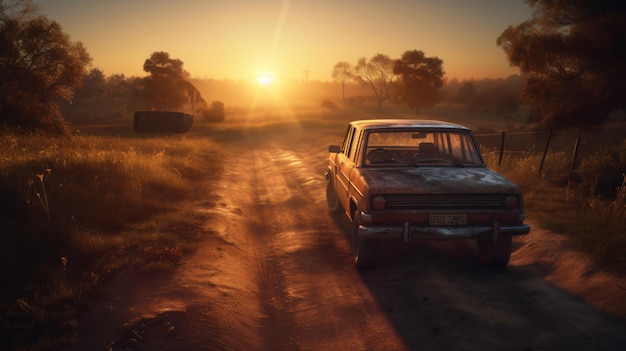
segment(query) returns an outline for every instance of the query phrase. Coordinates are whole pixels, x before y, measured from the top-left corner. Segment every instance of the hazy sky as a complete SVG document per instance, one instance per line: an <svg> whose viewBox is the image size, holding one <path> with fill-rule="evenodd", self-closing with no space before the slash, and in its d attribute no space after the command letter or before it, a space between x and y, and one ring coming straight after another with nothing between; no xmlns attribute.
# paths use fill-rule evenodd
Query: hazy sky
<svg viewBox="0 0 626 351"><path fill-rule="evenodd" d="M407 50L423 50L426 55L442 58L447 78L498 78L518 73L517 68L511 68L502 49L496 45L496 39L506 27L520 23L530 18L532 12L522 0L176 0L38 0L43 14L60 23L73 40L82 42L93 59L93 66L102 69L106 75L122 73L128 76L144 76L143 63L154 51L165 51L184 62L184 67L193 77L204 78L253 79L260 74L271 74L278 79L302 79L307 70L309 79L330 80L333 66L341 60L354 64L361 57L369 58L380 52L396 59Z"/></svg>

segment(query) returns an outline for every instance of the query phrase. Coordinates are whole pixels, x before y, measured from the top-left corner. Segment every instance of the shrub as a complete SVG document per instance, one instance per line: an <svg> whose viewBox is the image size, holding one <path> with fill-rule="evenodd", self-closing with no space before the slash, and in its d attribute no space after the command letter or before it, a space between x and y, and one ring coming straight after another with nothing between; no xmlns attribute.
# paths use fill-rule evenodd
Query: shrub
<svg viewBox="0 0 626 351"><path fill-rule="evenodd" d="M204 120L208 122L224 122L225 118L224 103L219 101L213 101L210 108L201 111L201 114Z"/></svg>
<svg viewBox="0 0 626 351"><path fill-rule="evenodd" d="M584 158L576 172L582 183L597 194L607 197L613 198L616 196L618 187L622 184L624 178L623 175L626 171L626 140L623 140L621 144L611 146L605 149L599 150L591 154Z"/></svg>

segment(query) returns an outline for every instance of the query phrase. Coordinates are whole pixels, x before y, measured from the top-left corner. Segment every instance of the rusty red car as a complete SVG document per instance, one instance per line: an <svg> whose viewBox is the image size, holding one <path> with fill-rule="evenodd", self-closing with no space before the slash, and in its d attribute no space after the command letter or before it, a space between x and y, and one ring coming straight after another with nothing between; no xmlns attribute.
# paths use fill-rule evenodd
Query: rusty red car
<svg viewBox="0 0 626 351"><path fill-rule="evenodd" d="M326 174L326 197L329 210L336 213L344 212L353 224L352 245L355 266L360 269L373 268L379 260L379 246L390 240L408 242L419 238L440 240L475 239L479 258L487 266L503 267L508 265L512 248L512 237L529 233L530 226L524 223L523 197L519 187L487 166L471 130L461 125L440 121L395 119L356 120L349 123L342 145L329 145L329 162Z"/></svg>

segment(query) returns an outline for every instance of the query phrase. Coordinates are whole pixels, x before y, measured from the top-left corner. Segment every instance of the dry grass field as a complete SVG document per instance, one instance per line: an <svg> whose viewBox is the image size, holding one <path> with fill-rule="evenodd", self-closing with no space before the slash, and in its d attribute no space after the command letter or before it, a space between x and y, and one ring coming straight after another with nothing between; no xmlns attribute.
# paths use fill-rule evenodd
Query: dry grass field
<svg viewBox="0 0 626 351"><path fill-rule="evenodd" d="M117 136L75 135L65 138L3 134L0 143L3 154L0 160L0 186L2 194L0 220L2 227L0 241L1 254L0 309L3 315L1 341L5 346L20 342L20 338L30 339L40 333L48 334L35 349L47 349L47 344L72 334L76 321L76 314L89 303L89 296L97 293L107 276L126 264L140 264L146 272L168 270L193 246L193 241L174 229L178 223L188 221L178 204L194 192L201 191L196 185L221 173L220 146L206 137L181 135L163 136L134 136L131 131Z"/></svg>

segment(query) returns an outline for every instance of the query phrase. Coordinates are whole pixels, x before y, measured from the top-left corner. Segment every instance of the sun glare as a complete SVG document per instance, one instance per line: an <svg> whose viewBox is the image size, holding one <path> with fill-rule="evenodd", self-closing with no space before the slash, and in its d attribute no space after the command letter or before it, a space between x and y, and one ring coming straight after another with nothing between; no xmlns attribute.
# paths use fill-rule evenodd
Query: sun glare
<svg viewBox="0 0 626 351"><path fill-rule="evenodd" d="M274 80L272 76L267 74L262 74L264 75L259 75L256 80L258 84L263 86L267 86L271 85L274 81Z"/></svg>

